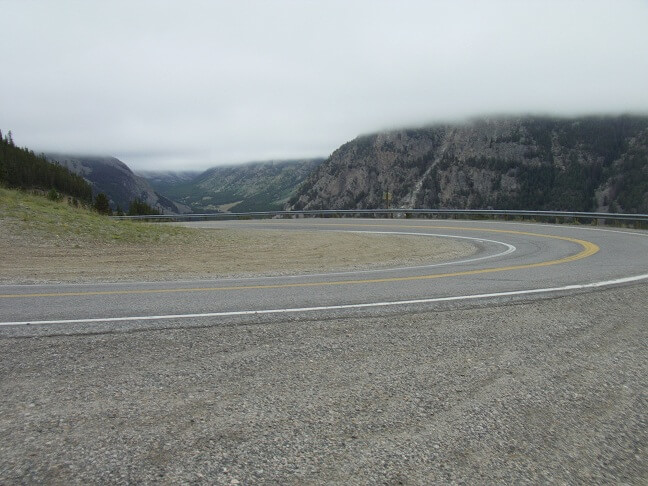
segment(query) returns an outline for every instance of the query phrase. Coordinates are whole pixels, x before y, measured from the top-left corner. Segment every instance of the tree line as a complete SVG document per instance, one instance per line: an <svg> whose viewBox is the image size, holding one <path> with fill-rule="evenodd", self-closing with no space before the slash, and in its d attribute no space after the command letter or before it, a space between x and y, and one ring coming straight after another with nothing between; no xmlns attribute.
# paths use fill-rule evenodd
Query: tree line
<svg viewBox="0 0 648 486"><path fill-rule="evenodd" d="M25 189L37 189L45 191L53 190L70 196L88 204L92 203L92 190L90 184L82 177L61 166L49 162L44 155L36 155L33 151L15 146L11 131L8 131L4 138L0 130L0 184L10 188Z"/></svg>
<svg viewBox="0 0 648 486"><path fill-rule="evenodd" d="M10 188L25 190L37 190L46 192L49 199L58 200L64 195L70 196L77 202L89 205L100 214L113 215L109 199L106 194L100 193L93 199L91 185L81 176L60 165L48 161L43 154L37 155L32 151L26 148L21 148L15 145L12 132L8 131L4 136L0 130L0 185ZM129 205L127 215L161 214L158 210L142 201L135 199ZM114 212L118 214L125 214L118 206Z"/></svg>
<svg viewBox="0 0 648 486"><path fill-rule="evenodd" d="M146 203L138 199L132 200L129 204L129 208L126 214L119 205L114 212L112 211L108 197L103 193L98 193L92 207L101 214L110 215L116 214L120 216L125 214L130 216L143 215L155 215L160 214L160 211Z"/></svg>

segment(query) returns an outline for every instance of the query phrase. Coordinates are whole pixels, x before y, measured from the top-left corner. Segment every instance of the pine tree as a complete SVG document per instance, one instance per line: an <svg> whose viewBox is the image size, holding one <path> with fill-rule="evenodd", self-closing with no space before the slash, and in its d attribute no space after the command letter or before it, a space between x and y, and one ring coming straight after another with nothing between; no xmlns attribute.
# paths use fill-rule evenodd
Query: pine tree
<svg viewBox="0 0 648 486"><path fill-rule="evenodd" d="M153 215L160 214L160 211L152 207L148 204L138 199L134 199L136 200L131 201L129 205L128 216L144 215Z"/></svg>
<svg viewBox="0 0 648 486"><path fill-rule="evenodd" d="M99 193L96 197L93 206L95 210L101 214L112 215L112 211L110 207L108 197L103 193Z"/></svg>
<svg viewBox="0 0 648 486"><path fill-rule="evenodd" d="M11 188L32 189L38 189L46 192L52 189L58 193L76 197L85 202L92 204L92 191L90 185L80 176L71 172L66 168L48 161L44 155L36 156L33 151L14 146L12 132L8 132L4 137L0 133L0 184Z"/></svg>

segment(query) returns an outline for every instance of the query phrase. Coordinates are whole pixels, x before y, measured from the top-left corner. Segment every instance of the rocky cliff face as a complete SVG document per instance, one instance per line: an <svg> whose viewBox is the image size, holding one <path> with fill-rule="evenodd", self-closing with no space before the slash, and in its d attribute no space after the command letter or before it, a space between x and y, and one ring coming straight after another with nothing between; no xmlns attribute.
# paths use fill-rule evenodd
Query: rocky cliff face
<svg viewBox="0 0 648 486"><path fill-rule="evenodd" d="M167 214L176 214L190 212L188 208L169 199L157 193L145 179L134 174L128 166L116 158L108 157L73 156L61 154L47 154L48 160L63 166L85 178L92 186L93 194L103 193L108 196L113 210L120 208L124 211L127 211L131 202L137 199Z"/></svg>
<svg viewBox="0 0 648 486"><path fill-rule="evenodd" d="M570 119L536 118L490 118L459 125L441 125L418 129L392 131L359 137L339 148L308 177L288 204L291 209L334 209L381 208L386 206L385 193L391 193L391 208L480 208L648 212L648 117L623 116Z"/></svg>

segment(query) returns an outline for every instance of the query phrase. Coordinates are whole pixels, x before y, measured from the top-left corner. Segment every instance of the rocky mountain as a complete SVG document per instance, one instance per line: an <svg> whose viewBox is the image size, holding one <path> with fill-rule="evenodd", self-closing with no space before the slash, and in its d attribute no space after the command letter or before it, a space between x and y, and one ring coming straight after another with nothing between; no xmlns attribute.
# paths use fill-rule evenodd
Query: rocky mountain
<svg viewBox="0 0 648 486"><path fill-rule="evenodd" d="M110 157L76 156L61 154L46 154L48 160L58 164L81 176L91 184L94 195L104 193L108 196L112 210L119 208L126 212L131 202L137 199L166 214L174 214L190 212L188 208L169 199L156 192L147 180L134 174L128 166L116 158Z"/></svg>
<svg viewBox="0 0 648 486"><path fill-rule="evenodd" d="M359 137L341 146L305 180L286 207L293 209L385 208L385 193L391 193L391 208L468 208L648 212L648 117L620 116L566 119L541 117L503 118L485 118L461 124L451 124L385 132Z"/></svg>
<svg viewBox="0 0 648 486"><path fill-rule="evenodd" d="M299 160L256 162L234 166L214 167L200 174L180 173L140 172L159 193L190 207L193 212L234 211L238 212L261 211L282 209L298 187L306 178L324 159L307 159Z"/></svg>

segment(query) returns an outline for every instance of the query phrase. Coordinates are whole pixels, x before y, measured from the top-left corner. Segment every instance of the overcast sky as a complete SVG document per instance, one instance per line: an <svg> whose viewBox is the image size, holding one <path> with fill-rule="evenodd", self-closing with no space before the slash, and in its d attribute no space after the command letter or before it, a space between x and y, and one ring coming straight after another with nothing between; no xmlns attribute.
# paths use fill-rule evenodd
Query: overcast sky
<svg viewBox="0 0 648 486"><path fill-rule="evenodd" d="M114 155L136 169L200 169L218 165L256 160L325 156L357 135L394 127L413 126L488 114L587 114L648 113L648 0L538 0L423 1L337 0L196 1L0 0L0 63L0 130L12 130L17 144L35 150Z"/></svg>

